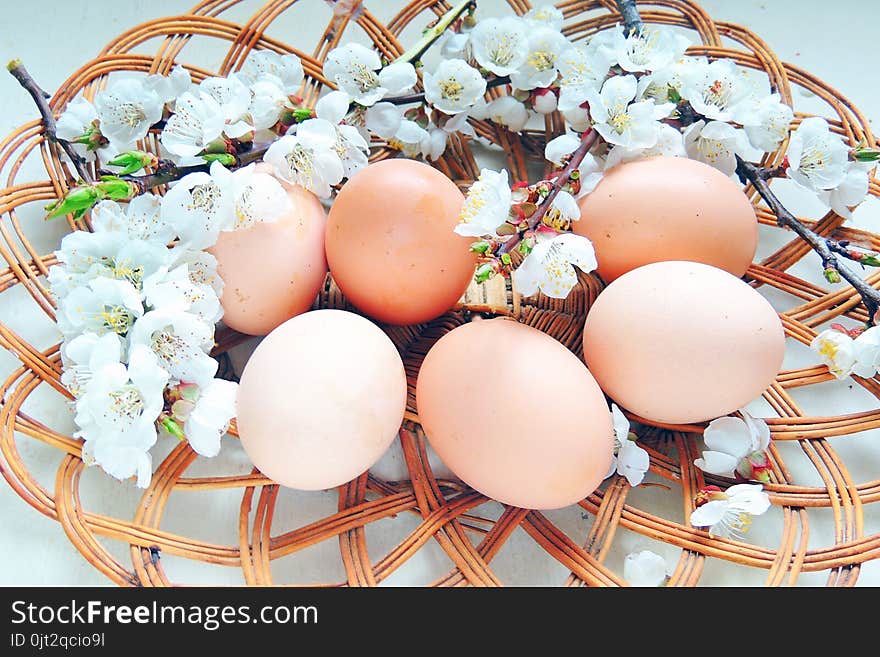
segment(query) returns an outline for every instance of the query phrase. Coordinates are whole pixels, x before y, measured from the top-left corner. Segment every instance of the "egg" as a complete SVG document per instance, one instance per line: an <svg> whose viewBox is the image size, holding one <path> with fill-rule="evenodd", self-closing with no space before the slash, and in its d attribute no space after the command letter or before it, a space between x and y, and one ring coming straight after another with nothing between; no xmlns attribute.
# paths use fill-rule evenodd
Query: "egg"
<svg viewBox="0 0 880 657"><path fill-rule="evenodd" d="M440 171L424 163L406 159L390 159L370 164L355 174L342 188L330 209L326 234L326 252L332 276L347 299L363 313L382 322L404 325L425 322L441 315L457 303L474 275L476 256L468 249L472 240L453 233L464 197L456 185Z"/></svg>
<svg viewBox="0 0 880 657"><path fill-rule="evenodd" d="M324 248L326 213L319 199L313 194L298 186L285 186L292 208L273 222L258 222L246 228L221 232L217 241L209 250L218 260L218 272L224 284L221 300L224 324L238 331L252 335L265 335L284 321L309 310L326 278L327 266Z"/></svg>
<svg viewBox="0 0 880 657"><path fill-rule="evenodd" d="M509 319L501 318L466 323L445 334L428 352L418 374L416 392L418 414L429 443L443 462L463 481L484 495L507 504L532 509L554 509L573 504L593 492L607 474L613 457L613 431L611 415L603 393L581 361L560 342L538 330Z"/></svg>
<svg viewBox="0 0 880 657"><path fill-rule="evenodd" d="M321 490L341 485L359 476L380 458L397 435L406 407L407 386L403 363L394 344L380 328L362 316L342 310L326 309L307 312L284 322L267 335L258 345L244 367L237 395L237 424L242 446L254 464L264 475L285 486L303 490Z"/></svg>
<svg viewBox="0 0 880 657"><path fill-rule="evenodd" d="M688 260L716 266L736 276L742 276L754 258L758 241L757 219L752 205L738 184L713 167L690 158L657 156L618 164L610 169L592 192L578 199L582 219L573 223L573 231L590 238L596 250L599 274L607 283L637 267L654 262L668 260Z"/></svg>
<svg viewBox="0 0 880 657"><path fill-rule="evenodd" d="M714 266L684 261L670 261L644 265L617 278L600 293L588 313L583 333L584 360L604 392L622 407L648 420L668 424L685 424L711 420L730 413L753 401L775 380L785 353L785 334L777 312L759 292L740 279Z"/></svg>

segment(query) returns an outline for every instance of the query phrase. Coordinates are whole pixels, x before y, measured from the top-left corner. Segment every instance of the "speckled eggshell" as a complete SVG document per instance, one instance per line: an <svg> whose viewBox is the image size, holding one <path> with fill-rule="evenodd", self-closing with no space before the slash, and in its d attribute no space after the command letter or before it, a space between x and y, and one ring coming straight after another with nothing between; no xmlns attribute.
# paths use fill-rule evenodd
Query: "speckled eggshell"
<svg viewBox="0 0 880 657"><path fill-rule="evenodd" d="M772 306L757 290L725 271L702 263L674 261L648 264L624 274L606 287L599 295L587 314L583 336L585 362L606 394L624 408L650 421L669 424L682 424L706 421L728 414L756 399L773 381L781 366L785 351L785 335L780 319Z"/></svg>
<svg viewBox="0 0 880 657"><path fill-rule="evenodd" d="M419 371L416 390L418 413L429 442L444 463L469 486L494 499L515 506L534 509L554 509L573 504L593 492L607 474L613 456L613 429L610 411L601 390L581 361L558 341L536 329L505 318L470 322L448 332L429 351Z"/></svg>
<svg viewBox="0 0 880 657"><path fill-rule="evenodd" d="M221 302L224 323L235 330L252 335L265 335L284 321L306 311L310 308L326 278L327 266L324 248L326 213L319 199L313 194L298 186L285 186L292 205L290 210L274 222L259 222L247 228L221 232L217 242L208 250L217 258L219 274L224 284Z"/></svg>
<svg viewBox="0 0 880 657"><path fill-rule="evenodd" d="M573 224L573 231L587 237L594 243L598 262L598 272L607 283L638 266L665 260L685 260L705 263L721 268L736 276L742 276L754 258L758 237L756 216L752 205L736 182L713 167L689 158L665 156L656 156L623 163L611 168L592 192L580 198L581 219Z"/></svg>
<svg viewBox="0 0 880 657"><path fill-rule="evenodd" d="M257 468L267 476L284 486L304 490L322 490L343 484L362 474L382 456L398 433L406 406L407 386L403 363L395 346L382 330L363 316L341 310L324 309L307 312L282 323L260 342L242 372L237 398L237 425L243 448Z"/></svg>
<svg viewBox="0 0 880 657"><path fill-rule="evenodd" d="M456 185L440 171L424 163L406 159L390 159L371 164L359 171L344 185L331 206L327 223L326 250L331 273L344 295L363 313L382 322L405 325L428 321L444 313L459 301L474 274L476 255L468 250L472 239L462 237L453 232L464 197Z"/></svg>

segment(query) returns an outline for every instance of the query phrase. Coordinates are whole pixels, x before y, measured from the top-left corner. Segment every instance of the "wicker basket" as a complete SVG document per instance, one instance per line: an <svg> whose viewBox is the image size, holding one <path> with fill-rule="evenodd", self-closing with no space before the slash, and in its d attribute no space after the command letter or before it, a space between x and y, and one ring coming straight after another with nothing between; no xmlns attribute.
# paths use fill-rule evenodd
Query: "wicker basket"
<svg viewBox="0 0 880 657"><path fill-rule="evenodd" d="M851 472L871 436L861 433L880 427L880 382L853 377L849 387L871 400L865 412L823 417L807 417L795 399L797 389L833 381L824 365L784 371L764 394L772 433L772 512L760 520L773 526L763 545L711 537L687 524L695 491L707 483L730 484L707 476L693 466L702 426L641 426L640 439L652 457L648 485L632 490L622 477L614 477L574 508L548 513L505 507L450 479L437 476L415 413L414 384L421 360L434 341L475 313L506 314L550 334L576 352L585 315L602 282L585 275L569 299L522 298L502 280L470 289L458 308L425 326L385 327L403 355L410 384L408 412L395 449L409 475L400 482L366 474L333 492L297 494L279 487L249 467L234 437L224 439L224 448L238 455L222 462L228 471L198 457L185 443L167 444L149 488L142 492L85 467L80 458L80 443L29 408L32 396L53 396L57 408L68 395L61 385L58 345L42 350L0 324L0 344L22 363L2 384L0 414L0 469L13 490L36 510L59 522L71 543L97 569L120 586L188 584L173 574L182 559L223 568L206 570L205 583L228 583L230 570L245 584L318 583L331 561L340 575L329 584L359 586L401 582L405 571L420 584L492 586L506 584L623 585L619 544L650 546L672 562L670 586L710 584L721 570L734 573L731 583L855 585L862 564L880 555L880 528L870 526L869 504L880 500L880 479L857 481ZM413 0L385 24L358 2L338 3L335 13L319 0L270 0L239 24L226 18L244 9L236 0L205 0L188 14L149 22L121 34L87 65L73 73L50 102L57 112L81 90L90 98L112 70L166 72L179 62L189 67L195 79L233 71L255 47L295 53L302 58L306 73L304 97L313 104L324 85L320 60L344 37L361 30L388 59L402 53L404 41L450 7L444 0ZM57 150L42 138L40 121L33 120L9 135L0 147L0 164L4 177L0 251L8 266L0 274L0 299L25 292L51 321L55 306L44 281L54 259L35 250L24 216L63 192L72 179ZM758 36L743 27L713 21L693 0L655 0L641 5L643 20L691 30L702 44L689 53L732 58L740 65L764 70L787 103L796 84L824 100L832 128L853 143L876 144L866 121L841 95L802 69L780 62ZM792 350L810 343L816 327L844 315L858 322L868 318L850 288L830 291L788 273L810 250L791 234L776 230L783 246L750 268L746 277L758 289L786 300L782 319ZM477 132L502 148L514 179L533 178L546 142L563 128L559 117L550 115L545 129L518 137L491 123L475 122ZM579 40L619 20L613 0L562 0L566 35ZM331 21L313 48L278 40L276 26L295 11L324 11ZM479 171L469 140L455 138L437 168L465 187ZM880 237L842 226L842 218L831 212L810 225L821 234L880 249ZM54 484L41 483L28 468L25 457L36 445L57 452L59 462ZM224 542L190 534L189 518L202 513L238 539ZM218 332L216 354L248 354L248 337L223 329ZM348 307L330 277L314 307ZM43 180L17 182L17 175L27 159L42 158ZM133 501L129 515L108 513L108 499L126 495ZM522 563L547 562L537 581L522 572ZM775 219L763 206L756 207L759 222L772 233ZM191 58L209 52L223 56L207 69ZM828 440L847 435L847 457ZM528 0L508 0L515 13L528 11ZM83 494L83 481L90 478L97 493ZM765 163L778 164L782 155L774 152ZM877 197L880 187L872 178L869 192ZM380 150L374 160L394 155ZM297 511L308 506L312 519Z"/></svg>

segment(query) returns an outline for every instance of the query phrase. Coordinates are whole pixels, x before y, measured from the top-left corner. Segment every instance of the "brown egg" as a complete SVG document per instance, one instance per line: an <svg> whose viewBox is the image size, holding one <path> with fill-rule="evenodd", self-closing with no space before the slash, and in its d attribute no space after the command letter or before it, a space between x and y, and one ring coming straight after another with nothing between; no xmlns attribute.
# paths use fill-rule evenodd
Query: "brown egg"
<svg viewBox="0 0 880 657"><path fill-rule="evenodd" d="M357 314L333 309L324 309L304 313L283 323L262 340L249 359L242 373L236 404L238 428L242 445L256 467L264 474L282 485L303 490L318 490L338 486L359 476L378 460L397 436L406 406L407 386L404 367L397 348L387 335L371 321Z"/></svg>
<svg viewBox="0 0 880 657"><path fill-rule="evenodd" d="M715 168L695 160L681 157L658 156L619 164L608 171L594 190L579 200L581 219L573 224L573 231L587 237L594 243L598 262L598 272L607 283L635 268L649 263L667 260L685 260L705 263L721 268L738 277L743 275L754 257L757 245L757 221L753 207L738 184Z"/></svg>
<svg viewBox="0 0 880 657"><path fill-rule="evenodd" d="M648 264L623 275L603 289L588 312L583 335L584 355L587 366L606 394L624 408L650 421L672 424L695 423L714 419L739 409L761 395L777 375L785 353L785 334L777 312L757 290L725 271L702 263L674 261Z"/></svg>
<svg viewBox="0 0 880 657"><path fill-rule="evenodd" d="M317 196L297 186L285 186L292 205L291 210L274 222L259 222L247 228L221 232L218 241L209 250L218 260L218 272L224 283L221 303L224 313L223 322L234 330L253 335L265 335L286 320L309 309L326 278L327 268L324 247L326 213Z"/></svg>
<svg viewBox="0 0 880 657"><path fill-rule="evenodd" d="M390 159L371 164L358 172L343 186L330 209L326 237L326 252L332 276L344 294L359 310L373 318L388 323L406 325L430 320L449 310L462 296L474 273L476 256L468 250L471 240L453 233L464 197L455 184L441 172L426 164L408 159Z"/></svg>
<svg viewBox="0 0 880 657"><path fill-rule="evenodd" d="M613 453L613 431L611 415L603 393L581 361L558 341L538 330L512 320L494 319L463 324L443 336L429 351L418 374L416 395L419 416L428 440L443 462L468 485L488 496L506 504L533 509L553 509L573 504L592 493L608 473Z"/></svg>

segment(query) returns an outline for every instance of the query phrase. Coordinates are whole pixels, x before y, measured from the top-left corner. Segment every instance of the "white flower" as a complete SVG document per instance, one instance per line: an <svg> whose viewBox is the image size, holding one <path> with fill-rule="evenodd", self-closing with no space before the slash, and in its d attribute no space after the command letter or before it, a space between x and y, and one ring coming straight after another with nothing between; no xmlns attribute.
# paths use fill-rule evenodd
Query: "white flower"
<svg viewBox="0 0 880 657"><path fill-rule="evenodd" d="M217 297L222 296L223 282L217 271L217 259L211 254L202 250L193 250L178 246L172 250L173 257L172 266L186 265L190 280L196 286L203 286L214 291Z"/></svg>
<svg viewBox="0 0 880 657"><path fill-rule="evenodd" d="M540 87L548 87L556 80L558 71L556 67L556 63L562 52L571 45L568 39L557 30L546 27L537 27L528 34L527 45L527 55L521 65L514 71L510 73L511 84L515 89L530 90Z"/></svg>
<svg viewBox="0 0 880 657"><path fill-rule="evenodd" d="M470 237L496 236L498 228L506 222L509 216L512 199L507 170L496 171L483 168L477 180L470 187L460 210L460 220L454 229L457 234Z"/></svg>
<svg viewBox="0 0 880 657"><path fill-rule="evenodd" d="M172 379L201 386L207 384L215 375L219 363L208 354L213 346L214 325L191 313L172 307L167 309L163 308L149 311L136 321L129 332L129 340L133 349L135 345L145 345L151 349Z"/></svg>
<svg viewBox="0 0 880 657"><path fill-rule="evenodd" d="M789 164L787 175L801 185L813 191L829 190L840 185L846 175L848 159L848 149L840 137L830 132L827 121L820 117L811 117L802 121L796 130L792 133L786 153Z"/></svg>
<svg viewBox="0 0 880 657"><path fill-rule="evenodd" d="M750 101L750 111L747 118L743 119L744 129L752 146L764 152L770 152L776 149L779 145L789 134L789 127L793 117L792 108L786 104L781 102L779 94L774 94Z"/></svg>
<svg viewBox="0 0 880 657"><path fill-rule="evenodd" d="M529 27L549 27L555 30L561 30L564 20L564 16L561 10L551 4L545 4L533 7L521 17L525 20Z"/></svg>
<svg viewBox="0 0 880 657"><path fill-rule="evenodd" d="M663 585L667 578L665 559L659 555L647 549L639 552L629 553L626 557L624 563L624 578L631 586L642 587L655 587Z"/></svg>
<svg viewBox="0 0 880 657"><path fill-rule="evenodd" d="M529 114L524 104L513 97L505 95L497 98L488 103L486 109L486 117L498 124L505 126L510 132L519 132L524 128L529 118Z"/></svg>
<svg viewBox="0 0 880 657"><path fill-rule="evenodd" d="M580 132L584 132L590 128L592 124L588 111L584 108L578 106L562 112L564 118L570 128L575 131Z"/></svg>
<svg viewBox="0 0 880 657"><path fill-rule="evenodd" d="M125 335L135 320L143 314L143 307L139 291L127 280L119 280L98 276L87 283L73 289L61 299L57 319L58 328L68 339L85 332L92 332L100 335L109 332Z"/></svg>
<svg viewBox="0 0 880 657"><path fill-rule="evenodd" d="M708 528L710 536L730 536L737 539L741 539L750 526L754 516L760 515L767 511L771 504L769 496L763 490L763 486L759 484L735 484L723 492L712 491L706 495L709 500L693 511L690 517L690 524L695 527Z"/></svg>
<svg viewBox="0 0 880 657"><path fill-rule="evenodd" d="M357 127L341 123L348 113L351 99L344 91L334 91L323 96L316 104L315 113L317 118L326 121L335 127L336 133L336 140L333 146L343 165L345 177L350 177L356 172L368 164L369 145ZM294 127L298 134L303 124ZM307 125L306 130L311 129Z"/></svg>
<svg viewBox="0 0 880 657"><path fill-rule="evenodd" d="M607 142L624 146L628 148L648 148L656 143L660 127L658 119L668 116L674 107L672 103L657 104L649 100L633 102L637 91L637 82L635 76L628 75L613 77L606 81L599 92L589 88L586 92L595 129Z"/></svg>
<svg viewBox="0 0 880 657"><path fill-rule="evenodd" d="M240 137L255 129L244 119L251 104L251 91L239 78L236 74L232 74L227 77L208 77L199 84L199 91L213 99L217 104L224 120L223 132L228 136L234 138Z"/></svg>
<svg viewBox="0 0 880 657"><path fill-rule="evenodd" d="M650 466L650 459L647 451L640 447L635 440L630 438L630 422L615 403L611 405L615 439L614 457L606 478L616 473L626 478L630 486L635 487L641 483Z"/></svg>
<svg viewBox="0 0 880 657"><path fill-rule="evenodd" d="M163 104L172 103L181 95L189 89L192 83L191 75L185 67L178 65L177 64L167 76L158 74L148 75L145 80L145 85L156 93Z"/></svg>
<svg viewBox="0 0 880 657"><path fill-rule="evenodd" d="M663 69L669 66L684 53L689 44L689 40L682 35L669 31L645 26L638 32L623 38L622 28L617 28L620 38L615 54L617 62L623 70L630 72L654 71Z"/></svg>
<svg viewBox="0 0 880 657"><path fill-rule="evenodd" d="M534 110L538 113L544 115L549 114L556 110L558 106L558 99L556 94L550 89L538 90L531 95L531 99Z"/></svg>
<svg viewBox="0 0 880 657"><path fill-rule="evenodd" d="M163 198L161 212L163 220L174 227L183 245L193 249L202 249L212 246L216 241L221 229L233 224L233 199L228 183L229 178L221 174L216 176L220 170L227 171L216 161L211 167L212 174L197 172L189 174L173 185Z"/></svg>
<svg viewBox="0 0 880 657"><path fill-rule="evenodd" d="M203 456L210 457L216 456L220 450L221 437L227 430L231 420L236 414L236 398L238 385L232 382L215 378L200 390L194 407L189 413L183 425L183 430L189 443L196 452Z"/></svg>
<svg viewBox="0 0 880 657"><path fill-rule="evenodd" d="M445 151L449 136L454 133L461 133L474 137L475 133L468 121L468 112L463 112L459 114L450 116L440 121L440 127L430 125L427 131L427 138L423 137L421 144L421 152L426 159L437 160Z"/></svg>
<svg viewBox="0 0 880 657"><path fill-rule="evenodd" d="M391 138L396 134L400 127L403 119L403 108L388 102L380 102L368 108L364 111L365 126L368 130L380 138L387 140Z"/></svg>
<svg viewBox="0 0 880 657"><path fill-rule="evenodd" d="M286 96L297 92L304 78L304 71L300 60L296 55L290 54L281 55L269 50L254 50L249 53L237 74L247 84L252 85L260 81L270 81L276 84Z"/></svg>
<svg viewBox="0 0 880 657"><path fill-rule="evenodd" d="M53 293L60 300L76 287L86 285L94 278L101 277L126 281L139 291L142 279L168 263L171 257L164 243L131 238L123 231L99 232L75 231L63 237L60 249L55 252L60 264L50 267L48 279Z"/></svg>
<svg viewBox="0 0 880 657"><path fill-rule="evenodd" d="M288 212L293 205L283 185L275 177L267 173L257 171L254 163L246 167L222 174L222 177L228 176L230 193L232 197L234 224L222 226L224 230L235 230L249 227L258 222L272 223Z"/></svg>
<svg viewBox="0 0 880 657"><path fill-rule="evenodd" d="M295 135L286 135L272 144L264 155L264 161L272 165L277 176L289 183L299 185L322 198L328 198L331 193L331 186L338 184L345 175L345 167L336 149L338 136L334 125L324 119L311 119L299 125Z"/></svg>
<svg viewBox="0 0 880 657"><path fill-rule="evenodd" d="M618 164L636 159L657 156L680 157L687 157L688 155L685 149L684 138L679 130L667 124L661 123L657 135L657 142L650 148L628 148L621 146L614 146L609 152L605 162L605 168L609 169Z"/></svg>
<svg viewBox="0 0 880 657"><path fill-rule="evenodd" d="M528 49L526 23L517 17L508 16L503 18L487 18L480 20L470 34L473 55L480 66L499 76L506 76L512 74L522 65L526 58Z"/></svg>
<svg viewBox="0 0 880 657"><path fill-rule="evenodd" d="M282 112L289 102L289 97L275 78L261 78L250 85L251 98L247 113L250 117L255 130L261 130L270 128L278 122Z"/></svg>
<svg viewBox="0 0 880 657"><path fill-rule="evenodd" d="M543 219L544 223L551 226L557 226L563 229L571 224L571 222L576 221L580 219L580 209L574 197L568 191L559 191L554 198Z"/></svg>
<svg viewBox="0 0 880 657"><path fill-rule="evenodd" d="M156 241L166 245L176 237L175 227L166 223L161 213L161 197L153 194L141 194L132 199L124 208L114 201L103 200L93 208L91 215L92 226L95 232L119 232L134 240Z"/></svg>
<svg viewBox="0 0 880 657"><path fill-rule="evenodd" d="M754 417L745 410L741 409L742 419L730 416L722 417L711 421L704 431L704 443L709 449L702 452L702 457L695 459L694 464L703 471L712 474L734 478L736 470L742 470L741 474L747 478L752 478L752 465L747 462L750 456L755 455L763 456L763 452L769 447L771 437L769 428L765 421Z"/></svg>
<svg viewBox="0 0 880 657"><path fill-rule="evenodd" d="M186 91L176 102L174 114L168 119L161 136L162 145L171 153L179 157L192 157L202 152L210 142L221 136L225 125L224 113L218 102L210 95L203 93L197 95Z"/></svg>
<svg viewBox="0 0 880 657"><path fill-rule="evenodd" d="M735 128L730 124L718 121L707 122L700 120L689 126L684 133L684 139L687 155L691 158L713 166L729 176L735 172L737 164L736 159L737 153L746 159L752 159L754 155L743 130Z"/></svg>
<svg viewBox="0 0 880 657"><path fill-rule="evenodd" d="M325 76L351 97L354 101L364 106L371 106L387 95L397 95L413 87L418 80L414 67L408 62L394 63L382 68L379 56L376 52L356 43L349 43L331 50L327 55L323 69Z"/></svg>
<svg viewBox="0 0 880 657"><path fill-rule="evenodd" d="M165 310L176 309L188 311L212 324L216 323L221 318L223 313L218 296L211 287L197 285L190 278L188 266L184 264L176 267L170 271L163 269L144 280L144 297L148 306Z"/></svg>
<svg viewBox="0 0 880 657"><path fill-rule="evenodd" d="M578 136L570 133L566 133L555 138L548 142L545 147L545 159L560 167L563 166L565 158L576 150L580 144L581 140Z"/></svg>
<svg viewBox="0 0 880 657"><path fill-rule="evenodd" d="M556 63L561 77L559 82L560 92L558 103L558 109L564 113L573 110L581 109L581 105L588 100L588 92L599 88L608 72L611 65L611 59L604 51L589 49L585 47L572 45L561 53ZM574 129L579 130L586 129L572 125ZM567 114L565 118L571 122Z"/></svg>
<svg viewBox="0 0 880 657"><path fill-rule="evenodd" d="M880 367L880 327L871 327L861 333L854 339L845 333L835 329L827 329L818 334L811 342L810 347L819 354L822 363L826 364L829 370L836 378L841 379L853 374L865 378L873 377Z"/></svg>
<svg viewBox="0 0 880 657"><path fill-rule="evenodd" d="M848 162L845 176L840 184L832 189L819 192L818 196L840 216L849 220L853 216L850 208L859 204L866 199L869 188L869 172L875 163Z"/></svg>
<svg viewBox="0 0 880 657"><path fill-rule="evenodd" d="M589 153L587 153L578 167L580 190L577 196L578 199L592 192L603 178L606 167L605 162Z"/></svg>
<svg viewBox="0 0 880 657"><path fill-rule="evenodd" d="M474 105L484 94L486 90L486 81L478 71L462 59L448 59L441 62L433 74L426 71L422 74L426 101L438 110L447 114L457 114Z"/></svg>
<svg viewBox="0 0 880 657"><path fill-rule="evenodd" d="M105 89L96 94L94 103L102 134L121 149L145 137L151 125L159 121L162 117L164 103L157 93L145 86L143 78L136 79L127 77L111 81Z"/></svg>
<svg viewBox="0 0 880 657"><path fill-rule="evenodd" d="M388 146L400 151L408 158L417 158L421 156L423 152L423 146L430 138L429 132L410 119L403 119L397 131L393 137L388 140Z"/></svg>
<svg viewBox="0 0 880 657"><path fill-rule="evenodd" d="M120 362L122 358L122 343L117 333L106 333L102 335L96 333L88 332L76 336L62 345L61 352L63 367L61 382L74 397L78 397L82 395L95 373L101 370L105 365Z"/></svg>
<svg viewBox="0 0 880 657"><path fill-rule="evenodd" d="M93 123L97 118L96 109L91 102L82 97L78 97L66 104L64 112L56 119L56 135L60 138L72 142L81 137L94 127ZM72 143L75 150L81 155L87 154L88 150L86 144Z"/></svg>
<svg viewBox="0 0 880 657"><path fill-rule="evenodd" d="M741 113L748 113L748 104L743 102L750 98L752 86L734 62L728 59L721 59L708 63L704 60L694 58L689 60L688 69L682 72L683 79L680 94L685 99L689 101L694 110L709 120L724 121L739 120Z"/></svg>
<svg viewBox="0 0 880 657"><path fill-rule="evenodd" d="M79 428L75 435L85 440L83 455L85 460L96 462L109 474L119 479L125 479L137 475L137 486L147 487L151 476L151 461L148 452L157 439L155 422L164 405L163 392L168 379L168 373L158 365L155 355L141 345L134 345L131 349L128 366L118 362L106 364L94 373L84 392L77 400L75 420Z"/></svg>
<svg viewBox="0 0 880 657"><path fill-rule="evenodd" d="M562 233L550 239L546 238L538 241L530 253L522 262L513 273L513 280L519 292L526 297L533 295L539 290L548 296L555 298L565 298L577 282L575 266L588 273L596 269L597 263L594 248L589 239L573 233Z"/></svg>
<svg viewBox="0 0 880 657"><path fill-rule="evenodd" d="M447 36L442 45L441 50L441 56L445 59L458 58L467 60L470 56L470 34L465 32L454 32L447 30Z"/></svg>

